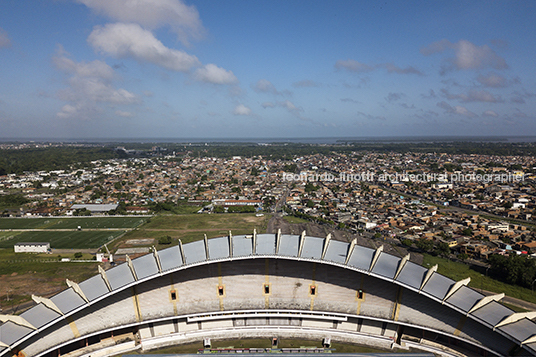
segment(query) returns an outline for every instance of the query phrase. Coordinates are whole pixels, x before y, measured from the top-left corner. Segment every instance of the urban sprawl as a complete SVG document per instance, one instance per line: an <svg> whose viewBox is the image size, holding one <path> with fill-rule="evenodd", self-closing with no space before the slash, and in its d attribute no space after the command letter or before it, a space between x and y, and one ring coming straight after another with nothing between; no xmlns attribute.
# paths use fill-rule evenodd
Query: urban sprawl
<svg viewBox="0 0 536 357"><path fill-rule="evenodd" d="M536 254L535 214L536 164L532 156L459 155L432 153L382 153L361 151L348 154L318 154L296 157L292 160L274 160L260 156L250 158L237 156L231 158L195 157L187 152L176 155L92 161L83 168L13 174L0 176L0 195L20 193L28 200L21 209L3 210L2 216L41 216L115 214L146 214L165 209L170 205L199 205L199 214L224 214L228 212L245 212L270 213L277 209L287 214L383 240L406 242L428 241L434 244L447 244L453 254L469 258L485 260L491 254ZM236 210L245 206L248 210Z"/></svg>

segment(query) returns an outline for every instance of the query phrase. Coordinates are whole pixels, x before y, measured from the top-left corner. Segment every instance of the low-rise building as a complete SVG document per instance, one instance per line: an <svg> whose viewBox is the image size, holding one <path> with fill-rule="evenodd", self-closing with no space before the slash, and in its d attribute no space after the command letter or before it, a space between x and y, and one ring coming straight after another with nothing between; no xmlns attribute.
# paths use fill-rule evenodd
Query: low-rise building
<svg viewBox="0 0 536 357"><path fill-rule="evenodd" d="M14 252L17 253L46 253L50 251L50 243L48 242L19 242L14 245Z"/></svg>

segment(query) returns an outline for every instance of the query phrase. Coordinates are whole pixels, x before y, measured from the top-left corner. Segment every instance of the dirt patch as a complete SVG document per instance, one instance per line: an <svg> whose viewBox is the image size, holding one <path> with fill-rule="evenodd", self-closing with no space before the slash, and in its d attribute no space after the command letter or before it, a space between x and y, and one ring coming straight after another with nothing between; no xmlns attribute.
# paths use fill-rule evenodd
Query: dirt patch
<svg viewBox="0 0 536 357"><path fill-rule="evenodd" d="M142 239L130 239L126 241L125 240L125 244L130 245L148 245L153 243L155 239L151 238L144 238Z"/></svg>

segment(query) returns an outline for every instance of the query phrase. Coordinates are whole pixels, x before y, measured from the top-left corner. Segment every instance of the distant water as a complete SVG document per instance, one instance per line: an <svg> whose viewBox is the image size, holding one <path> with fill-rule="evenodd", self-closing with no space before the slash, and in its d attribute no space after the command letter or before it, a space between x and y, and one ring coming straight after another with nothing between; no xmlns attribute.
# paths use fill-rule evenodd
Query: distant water
<svg viewBox="0 0 536 357"><path fill-rule="evenodd" d="M536 136L409 136L389 137L306 137L298 138L294 137L284 138L0 138L0 142L7 143L11 142L22 143L34 142L37 143L143 143L260 143L294 143L317 144L332 144L353 143L357 142L366 143L415 143L438 142L478 142L529 143L536 142Z"/></svg>

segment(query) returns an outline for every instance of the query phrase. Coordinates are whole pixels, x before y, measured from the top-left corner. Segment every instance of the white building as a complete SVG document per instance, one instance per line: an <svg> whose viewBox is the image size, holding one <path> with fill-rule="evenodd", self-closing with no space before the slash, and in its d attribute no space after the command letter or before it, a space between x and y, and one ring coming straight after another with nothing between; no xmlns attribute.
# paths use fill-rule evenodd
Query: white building
<svg viewBox="0 0 536 357"><path fill-rule="evenodd" d="M51 250L50 249L50 243L48 242L19 242L14 245L14 252L17 253L46 253Z"/></svg>

